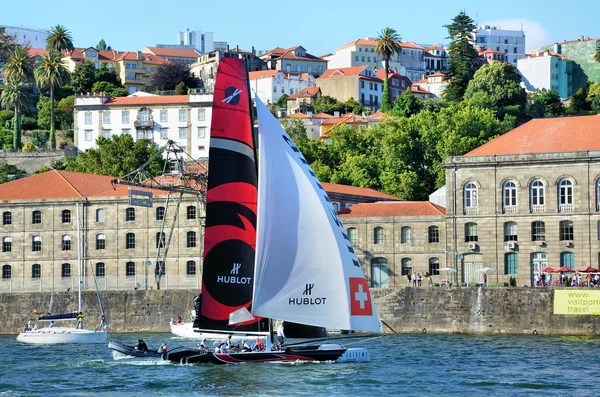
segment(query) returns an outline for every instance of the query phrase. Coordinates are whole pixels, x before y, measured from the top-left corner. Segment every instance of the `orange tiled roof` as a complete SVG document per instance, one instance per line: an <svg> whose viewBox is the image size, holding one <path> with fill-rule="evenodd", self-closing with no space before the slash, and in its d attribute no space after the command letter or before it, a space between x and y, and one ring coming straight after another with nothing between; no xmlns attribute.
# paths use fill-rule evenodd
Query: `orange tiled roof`
<svg viewBox="0 0 600 397"><path fill-rule="evenodd" d="M366 203L362 203L356 204L339 212L339 217L344 218L369 217L387 217L394 216L403 217L426 216L438 216L443 217L446 212L444 208L427 201L420 201L416 202L406 201L387 202Z"/></svg>
<svg viewBox="0 0 600 397"><path fill-rule="evenodd" d="M152 54L157 55L163 57L167 57L190 58L198 58L200 55L196 50L186 49L160 48L161 47L146 47Z"/></svg>
<svg viewBox="0 0 600 397"><path fill-rule="evenodd" d="M357 115L351 114L346 114L339 117L332 117L322 122L321 125L328 125L351 124L363 124L367 122L363 117Z"/></svg>
<svg viewBox="0 0 600 397"><path fill-rule="evenodd" d="M47 54L49 52L45 49L33 48L29 48L28 51L29 56L32 58L37 56L41 57Z"/></svg>
<svg viewBox="0 0 600 397"><path fill-rule="evenodd" d="M350 67L342 68L334 68L325 70L324 72L318 79L332 78L347 77L355 77L359 76L364 69L368 67L367 65L363 65L359 66ZM360 77L366 77L365 75Z"/></svg>
<svg viewBox="0 0 600 397"><path fill-rule="evenodd" d="M288 100L293 99L307 97L312 97L316 95L320 92L320 88L318 87L307 87L292 95L288 97Z"/></svg>
<svg viewBox="0 0 600 397"><path fill-rule="evenodd" d="M377 45L377 41L373 39L369 38L366 38L362 39L358 39L351 42L343 45L335 49L337 50L356 45L366 45L375 46Z"/></svg>
<svg viewBox="0 0 600 397"><path fill-rule="evenodd" d="M572 59L566 57L563 55L550 50L545 50L540 54L538 56L537 52L535 53L526 55L523 59L537 58L540 57L548 56L557 57L560 59L566 60L570 60Z"/></svg>
<svg viewBox="0 0 600 397"><path fill-rule="evenodd" d="M469 152L465 156L500 155L511 154L546 153L600 150L600 115L534 119Z"/></svg>
<svg viewBox="0 0 600 397"><path fill-rule="evenodd" d="M411 87L411 92L415 93L424 94L432 94L429 91L416 84L413 84Z"/></svg>
<svg viewBox="0 0 600 397"><path fill-rule="evenodd" d="M277 47L261 55L261 57L265 57L269 56L273 59L285 59L304 60L308 60L325 61L327 60L322 59L307 52L306 51L305 56L299 56L295 54L295 50L300 46L296 46L286 49L279 47Z"/></svg>
<svg viewBox="0 0 600 397"><path fill-rule="evenodd" d="M447 75L441 72L437 72L435 73L434 73L426 77L444 77Z"/></svg>
<svg viewBox="0 0 600 397"><path fill-rule="evenodd" d="M401 42L399 43L402 48L416 49L420 50L424 50L424 47L423 47L411 42Z"/></svg>
<svg viewBox="0 0 600 397"><path fill-rule="evenodd" d="M373 198L377 198L395 200L401 200L400 198L380 192L376 190L370 188L356 187L347 185L328 183L321 183L323 187L327 193L332 193L350 195L366 197Z"/></svg>
<svg viewBox="0 0 600 397"><path fill-rule="evenodd" d="M189 102L188 95L179 95L161 96L155 95L157 96L141 96L137 97L135 96L121 97L111 98L106 101L104 105L142 105L165 104L184 104Z"/></svg>
<svg viewBox="0 0 600 397"><path fill-rule="evenodd" d="M585 42L595 40L600 40L600 38L594 38L588 37L581 40L582 39L578 39L566 41L564 41L557 44L561 45L573 43L580 42Z"/></svg>

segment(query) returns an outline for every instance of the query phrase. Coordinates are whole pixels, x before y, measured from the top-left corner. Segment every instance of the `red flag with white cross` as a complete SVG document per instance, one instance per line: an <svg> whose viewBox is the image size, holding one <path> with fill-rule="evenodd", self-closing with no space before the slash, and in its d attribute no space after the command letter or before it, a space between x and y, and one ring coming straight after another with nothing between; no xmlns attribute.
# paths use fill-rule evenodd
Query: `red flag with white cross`
<svg viewBox="0 0 600 397"><path fill-rule="evenodd" d="M366 279L362 277L350 277L349 280L350 300L351 304L350 310L350 314L356 316L372 316L372 305L371 296Z"/></svg>

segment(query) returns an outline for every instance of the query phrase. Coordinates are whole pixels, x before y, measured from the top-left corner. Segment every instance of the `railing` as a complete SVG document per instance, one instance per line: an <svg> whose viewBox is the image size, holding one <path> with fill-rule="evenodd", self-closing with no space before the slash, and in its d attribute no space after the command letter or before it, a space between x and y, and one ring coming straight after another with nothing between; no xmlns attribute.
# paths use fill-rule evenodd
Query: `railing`
<svg viewBox="0 0 600 397"><path fill-rule="evenodd" d="M572 204L561 204L559 208L559 211L562 212L574 212L574 205Z"/></svg>
<svg viewBox="0 0 600 397"><path fill-rule="evenodd" d="M478 207L469 207L464 209L464 214L467 215L477 215L478 213Z"/></svg>
<svg viewBox="0 0 600 397"><path fill-rule="evenodd" d="M546 212L546 207L543 205L538 205L536 206L532 206L532 213L542 213Z"/></svg>
<svg viewBox="0 0 600 397"><path fill-rule="evenodd" d="M511 214L519 212L518 211L518 207L516 206L507 206L505 207L504 208L504 213L511 213Z"/></svg>

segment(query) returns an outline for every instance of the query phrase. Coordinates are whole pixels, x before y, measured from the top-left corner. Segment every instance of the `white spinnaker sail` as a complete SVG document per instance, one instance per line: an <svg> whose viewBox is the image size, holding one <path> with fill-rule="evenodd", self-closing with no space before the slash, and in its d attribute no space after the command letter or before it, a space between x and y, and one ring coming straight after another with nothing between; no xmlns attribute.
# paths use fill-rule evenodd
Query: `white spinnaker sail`
<svg viewBox="0 0 600 397"><path fill-rule="evenodd" d="M362 270L343 227L334 208L316 177L283 128L261 101L256 97L259 125L259 165L257 237L254 289L252 311L253 315L280 319L309 325L348 330L381 331L380 321Z"/></svg>

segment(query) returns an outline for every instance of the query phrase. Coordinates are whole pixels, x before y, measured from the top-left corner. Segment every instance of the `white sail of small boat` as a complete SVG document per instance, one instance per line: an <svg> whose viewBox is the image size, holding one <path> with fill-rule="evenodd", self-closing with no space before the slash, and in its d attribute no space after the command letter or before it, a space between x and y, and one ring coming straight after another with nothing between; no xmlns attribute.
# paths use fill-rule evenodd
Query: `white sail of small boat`
<svg viewBox="0 0 600 397"><path fill-rule="evenodd" d="M82 344L107 343L109 334L106 328L96 330L92 329L85 329L83 325L82 291L83 283L83 257L87 256L84 250L84 244L82 240L80 217L80 203L76 203L77 213L77 230L78 262L78 310L75 312L53 315L41 316L37 321L49 323L47 327L32 329L25 329L17 336L17 341L24 343L35 344ZM77 327L69 326L54 326L55 321L78 321ZM104 312L98 296L99 302L101 307L102 317L104 320ZM98 295L98 292L96 285L96 291Z"/></svg>

